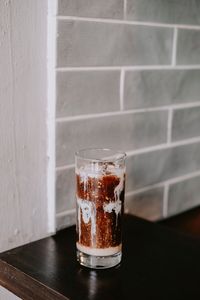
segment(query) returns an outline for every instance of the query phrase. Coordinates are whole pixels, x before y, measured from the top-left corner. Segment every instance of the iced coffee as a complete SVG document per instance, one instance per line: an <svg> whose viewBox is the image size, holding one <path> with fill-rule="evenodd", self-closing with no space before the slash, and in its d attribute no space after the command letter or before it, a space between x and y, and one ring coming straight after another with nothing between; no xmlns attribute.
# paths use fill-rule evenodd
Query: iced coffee
<svg viewBox="0 0 200 300"><path fill-rule="evenodd" d="M76 190L77 212L77 255L79 262L83 265L94 268L106 268L111 267L121 262L122 239L122 219L124 207L125 177L125 153L115 153L111 150L95 149L89 150L82 150L84 153L79 152L76 158Z"/></svg>

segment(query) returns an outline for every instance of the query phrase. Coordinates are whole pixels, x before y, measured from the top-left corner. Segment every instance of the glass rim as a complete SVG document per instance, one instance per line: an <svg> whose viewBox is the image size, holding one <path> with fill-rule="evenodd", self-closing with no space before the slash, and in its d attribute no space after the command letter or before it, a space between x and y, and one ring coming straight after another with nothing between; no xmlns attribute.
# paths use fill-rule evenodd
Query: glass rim
<svg viewBox="0 0 200 300"><path fill-rule="evenodd" d="M82 159L86 161L95 162L116 162L124 159L128 156L127 155L124 151L119 150L115 150L111 148L94 148L90 147L92 148L83 148L75 152L75 157L78 158ZM87 151L104 151L108 153L109 152L113 152L113 154L108 158L100 158L88 157L84 157L83 153L87 153ZM115 156L118 155L117 157Z"/></svg>

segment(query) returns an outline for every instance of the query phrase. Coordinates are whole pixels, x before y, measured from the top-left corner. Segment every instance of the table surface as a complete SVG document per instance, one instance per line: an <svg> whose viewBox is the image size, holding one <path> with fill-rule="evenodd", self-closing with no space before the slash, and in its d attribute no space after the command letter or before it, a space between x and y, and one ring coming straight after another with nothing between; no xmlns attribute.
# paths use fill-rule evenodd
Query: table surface
<svg viewBox="0 0 200 300"><path fill-rule="evenodd" d="M59 300L63 299L85 300L89 299L93 300L132 299L177 299L194 299L194 297L200 298L200 286L199 282L200 274L200 240L199 235L190 236L181 232L177 232L167 226L166 222L162 224L154 223L132 216L124 216L123 235L123 259L121 265L107 270L93 270L82 267L76 262L75 243L75 227L68 228L57 233L56 235L0 254L0 284L8 289L22 299L50 300L49 299ZM197 216L200 221L200 209ZM173 219L168 223L171 226L170 222L174 223Z"/></svg>

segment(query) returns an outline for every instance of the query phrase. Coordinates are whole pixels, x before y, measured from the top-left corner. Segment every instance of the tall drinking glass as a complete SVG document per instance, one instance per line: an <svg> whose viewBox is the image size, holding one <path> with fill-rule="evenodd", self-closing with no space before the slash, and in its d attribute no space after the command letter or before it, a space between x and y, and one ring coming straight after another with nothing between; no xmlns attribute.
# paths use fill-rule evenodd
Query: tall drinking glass
<svg viewBox="0 0 200 300"><path fill-rule="evenodd" d="M120 263L122 255L122 219L124 208L125 176L125 153L107 149L84 149L77 152L75 156L76 160L76 187L77 221L77 240L76 244L77 252L77 258L80 264L92 268L110 268Z"/></svg>

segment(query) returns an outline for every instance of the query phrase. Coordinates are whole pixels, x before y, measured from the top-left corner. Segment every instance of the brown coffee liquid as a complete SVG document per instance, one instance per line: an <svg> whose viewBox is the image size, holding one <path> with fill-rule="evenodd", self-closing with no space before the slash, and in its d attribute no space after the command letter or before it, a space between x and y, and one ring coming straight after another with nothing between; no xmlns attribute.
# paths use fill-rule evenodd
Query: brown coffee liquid
<svg viewBox="0 0 200 300"><path fill-rule="evenodd" d="M124 208L124 176L121 178L116 175L110 174L93 177L88 176L83 179L80 175L76 175L77 187L77 211L78 215L77 218L78 222L77 227L77 239L78 243L84 245L82 246L97 248L104 248L115 247L121 244L121 225Z"/></svg>

